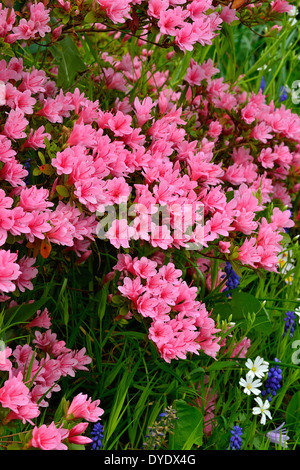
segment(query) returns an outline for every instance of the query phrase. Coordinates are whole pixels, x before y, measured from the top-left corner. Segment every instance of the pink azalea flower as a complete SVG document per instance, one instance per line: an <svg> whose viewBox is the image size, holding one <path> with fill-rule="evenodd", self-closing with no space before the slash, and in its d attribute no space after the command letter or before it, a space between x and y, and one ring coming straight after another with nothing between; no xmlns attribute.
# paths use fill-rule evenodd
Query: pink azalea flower
<svg viewBox="0 0 300 470"><path fill-rule="evenodd" d="M69 430L68 441L68 442L76 444L83 445L89 444L93 442L90 438L80 435L85 431L89 424L90 423L79 423Z"/></svg>
<svg viewBox="0 0 300 470"><path fill-rule="evenodd" d="M101 8L104 9L109 18L115 23L125 23L126 19L131 18L130 14L131 0L97 0Z"/></svg>
<svg viewBox="0 0 300 470"><path fill-rule="evenodd" d="M3 371L10 371L12 367L12 362L7 358L10 357L12 353L12 350L8 347L7 347L3 350L0 349L0 370Z"/></svg>
<svg viewBox="0 0 300 470"><path fill-rule="evenodd" d="M11 253L10 250L0 250L0 290L4 292L13 292L16 288L16 284L11 281L16 281L21 274L19 265L15 262L17 259L17 254Z"/></svg>
<svg viewBox="0 0 300 470"><path fill-rule="evenodd" d="M139 276L144 279L146 279L154 275L156 272L157 263L154 261L152 261L145 257L143 257L132 264L133 268L133 269L137 276ZM115 268L119 270L121 270L119 268Z"/></svg>
<svg viewBox="0 0 300 470"><path fill-rule="evenodd" d="M43 311L39 310L36 312L36 316L27 326L30 328L37 327L49 329L51 325L51 319L47 308L46 307Z"/></svg>
<svg viewBox="0 0 300 470"><path fill-rule="evenodd" d="M81 350L74 352L73 353L73 358L77 361L75 367L76 370L88 370L88 368L84 366L92 362L92 358L87 355L86 354L86 350L87 349L83 348Z"/></svg>
<svg viewBox="0 0 300 470"><path fill-rule="evenodd" d="M3 408L8 408L18 414L19 407L27 405L30 401L29 392L29 388L25 385L23 381L23 376L21 372L15 377L11 377L5 381L3 386L0 389L0 403Z"/></svg>
<svg viewBox="0 0 300 470"><path fill-rule="evenodd" d="M68 420L82 418L89 422L97 422L105 411L99 407L100 401L99 399L94 401L86 395L80 393L74 397L68 409L66 416Z"/></svg>
<svg viewBox="0 0 300 470"><path fill-rule="evenodd" d="M135 232L134 228L129 226L126 219L117 220L117 219L112 222L112 225L106 234L107 238L109 239L111 244L118 248L122 247L125 248L129 248L129 241L133 236Z"/></svg>
<svg viewBox="0 0 300 470"><path fill-rule="evenodd" d="M54 421L48 426L44 424L38 428L36 425L32 431L32 439L30 440L29 447L34 447L43 450L67 450L67 446L62 443L62 439L68 437L69 431L67 430L61 430L56 427Z"/></svg>
<svg viewBox="0 0 300 470"><path fill-rule="evenodd" d="M20 269L21 273L17 280L16 281L16 285L22 293L26 290L25 289L33 290L33 285L31 281L31 280L35 278L38 273L38 269L32 267L36 260L35 258L22 257L18 262Z"/></svg>
<svg viewBox="0 0 300 470"><path fill-rule="evenodd" d="M123 285L118 287L118 289L123 295L124 296L134 301L136 301L139 296L146 290L144 286L141 283L141 281L139 277L138 277L134 279L133 280L128 277L124 277Z"/></svg>
<svg viewBox="0 0 300 470"><path fill-rule="evenodd" d="M270 133L272 130L272 128L268 125L263 122L261 122L254 127L251 133L251 137L262 142L266 144L268 140L273 138L272 134Z"/></svg>
<svg viewBox="0 0 300 470"><path fill-rule="evenodd" d="M32 420L33 419L39 416L40 414L39 406L35 403L31 401L25 405L21 406L18 407L18 412L12 411L10 411L8 415L6 417L6 422L8 422L14 420L21 420L23 424L27 424L25 423L28 422L33 426L34 426L34 424Z"/></svg>
<svg viewBox="0 0 300 470"><path fill-rule="evenodd" d="M283 13L292 10L293 6L294 5L289 4L286 0L274 0L276 1L271 1L271 7L272 11L279 13Z"/></svg>
<svg viewBox="0 0 300 470"><path fill-rule="evenodd" d="M42 211L48 208L53 206L54 204L48 200L49 195L49 191L44 188L38 188L34 186L30 188L22 189L20 195L20 206L26 211Z"/></svg>
<svg viewBox="0 0 300 470"><path fill-rule="evenodd" d="M71 146L80 144L86 147L90 147L90 148L94 147L96 143L95 136L95 132L96 132L90 124L86 125L84 124L75 124L67 143Z"/></svg>
<svg viewBox="0 0 300 470"><path fill-rule="evenodd" d="M160 349L163 344L169 343L173 336L173 330L171 326L166 323L162 321L156 320L154 320L151 325L149 329L149 339L151 339Z"/></svg>
<svg viewBox="0 0 300 470"><path fill-rule="evenodd" d="M245 239L243 243L239 249L238 252L239 255L238 258L242 263L242 264L246 264L253 267L256 267L261 258L257 251L256 240L253 236L249 239Z"/></svg>
<svg viewBox="0 0 300 470"><path fill-rule="evenodd" d="M159 300L150 296L150 294L146 293L143 295L138 297L137 302L137 311L144 317L152 317L152 318L156 316L155 308L158 304Z"/></svg>
<svg viewBox="0 0 300 470"><path fill-rule="evenodd" d="M24 116L24 113L19 109L10 111L7 119L4 126L4 132L6 136L13 140L22 139L27 137L26 133L24 132L29 122Z"/></svg>
<svg viewBox="0 0 300 470"><path fill-rule="evenodd" d="M24 148L30 147L36 150L40 148L46 148L44 139L46 138L51 141L51 136L49 133L45 133L45 128L44 126L40 126L35 132L32 128L30 131L29 135L27 139L23 145Z"/></svg>
<svg viewBox="0 0 300 470"><path fill-rule="evenodd" d="M272 226L274 230L279 230L283 231L286 228L290 228L294 226L295 224L293 220L291 220L291 211L288 210L282 211L279 208L275 207L273 211L273 213L271 217L271 226Z"/></svg>
<svg viewBox="0 0 300 470"><path fill-rule="evenodd" d="M225 22L229 24L235 20L238 20L238 18L236 14L236 10L231 8L231 3L228 7L227 5L223 7L221 12L220 14L220 18Z"/></svg>

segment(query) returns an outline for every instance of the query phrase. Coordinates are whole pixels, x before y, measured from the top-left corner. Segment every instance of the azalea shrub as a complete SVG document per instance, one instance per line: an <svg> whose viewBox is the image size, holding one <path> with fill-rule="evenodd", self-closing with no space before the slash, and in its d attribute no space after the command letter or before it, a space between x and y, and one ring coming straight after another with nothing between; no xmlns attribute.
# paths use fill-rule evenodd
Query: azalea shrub
<svg viewBox="0 0 300 470"><path fill-rule="evenodd" d="M285 40L297 23L295 7L283 0L254 3L233 1L227 5L204 0L97 1L91 2L51 1L0 6L0 181L0 298L2 305L0 367L0 446L9 449L65 449L138 448L241 448L243 431L249 448L263 448L274 443L285 449L288 435L271 428L263 441L255 433L255 421L249 425L246 411L238 413L248 395L254 394L253 415L261 415L260 426L273 419L269 408L285 377L284 387L274 413L283 402L292 440L297 444L299 433L292 419L299 395L295 384L299 368L293 351L299 299L298 234L299 223L300 121L298 111L282 98L265 93L265 84L253 90L243 74L223 65L222 51L229 55L235 44L234 33L258 35L267 50L274 50L273 41ZM126 408L130 423L122 427L120 403ZM225 427L230 436L225 441L221 412L229 414ZM219 385L223 372L228 391ZM231 389L239 390L235 401ZM138 379L138 394L132 385ZM248 374L241 378L241 368Z"/></svg>

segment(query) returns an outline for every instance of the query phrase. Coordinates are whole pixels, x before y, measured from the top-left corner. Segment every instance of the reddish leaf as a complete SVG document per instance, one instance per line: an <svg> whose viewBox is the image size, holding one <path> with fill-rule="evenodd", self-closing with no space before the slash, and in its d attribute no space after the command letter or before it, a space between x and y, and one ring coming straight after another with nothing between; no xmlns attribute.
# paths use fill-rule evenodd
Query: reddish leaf
<svg viewBox="0 0 300 470"><path fill-rule="evenodd" d="M48 258L51 252L52 247L50 242L46 240L42 240L40 248L40 253L43 258Z"/></svg>

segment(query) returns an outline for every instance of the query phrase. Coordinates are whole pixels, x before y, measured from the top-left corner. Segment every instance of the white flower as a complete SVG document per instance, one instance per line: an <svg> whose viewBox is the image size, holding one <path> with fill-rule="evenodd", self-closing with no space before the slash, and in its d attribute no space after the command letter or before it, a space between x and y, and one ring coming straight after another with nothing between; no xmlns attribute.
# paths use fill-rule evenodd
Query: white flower
<svg viewBox="0 0 300 470"><path fill-rule="evenodd" d="M239 383L243 388L244 386L244 393L248 394L249 395L252 393L256 395L259 395L260 393L260 389L257 387L260 387L262 384L263 383L259 380L254 380L253 382L253 376L252 376L248 373L246 376L246 380L242 378L240 379Z"/></svg>
<svg viewBox="0 0 300 470"><path fill-rule="evenodd" d="M262 67L257 68L258 71L263 70L264 70L268 67L267 66L265 63Z"/></svg>
<svg viewBox="0 0 300 470"><path fill-rule="evenodd" d="M290 250L279 254L278 259L278 264L280 268L280 272L285 276L285 282L292 285L294 274L293 272L290 272L295 269L295 263L294 265L295 260L292 257L292 251Z"/></svg>
<svg viewBox="0 0 300 470"><path fill-rule="evenodd" d="M270 406L270 404L268 400L265 401L265 404L260 397L256 397L255 399L256 403L257 401L258 407L253 407L252 411L254 415L262 414L261 418L260 423L264 425L266 422L266 417L270 418L268 419L272 419L272 417L270 412L268 409Z"/></svg>
<svg viewBox="0 0 300 470"><path fill-rule="evenodd" d="M289 16L294 17L298 14L298 10L297 10L296 6L292 6L292 8L287 12Z"/></svg>
<svg viewBox="0 0 300 470"><path fill-rule="evenodd" d="M266 372L268 372L269 366L268 362L264 361L264 359L259 356L257 356L254 362L250 359L247 359L246 363L245 364L248 369L250 369L248 373L253 379L256 375L256 377L261 378L265 375Z"/></svg>

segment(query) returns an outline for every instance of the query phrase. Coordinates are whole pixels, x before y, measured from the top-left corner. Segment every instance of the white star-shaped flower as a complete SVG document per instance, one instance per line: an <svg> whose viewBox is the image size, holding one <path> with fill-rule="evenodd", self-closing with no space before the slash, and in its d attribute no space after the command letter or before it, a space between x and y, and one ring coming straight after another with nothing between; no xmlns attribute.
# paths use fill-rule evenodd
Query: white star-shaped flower
<svg viewBox="0 0 300 470"><path fill-rule="evenodd" d="M248 358L245 364L245 365L249 370L248 374L253 378L256 376L256 377L261 378L267 373L269 368L269 364L264 359L259 356L258 355L254 361L254 362L250 359Z"/></svg>
<svg viewBox="0 0 300 470"><path fill-rule="evenodd" d="M260 423L264 425L266 422L266 417L270 418L268 419L272 419L272 417L270 412L268 409L270 406L270 404L268 400L267 400L263 403L262 399L260 397L256 397L255 399L256 403L257 401L258 407L253 407L252 412L255 415L259 415L259 414L263 415L261 417Z"/></svg>
<svg viewBox="0 0 300 470"><path fill-rule="evenodd" d="M256 395L258 395L260 394L260 390L259 388L262 384L263 383L259 380L253 380L254 377L249 373L246 375L246 379L242 378L240 379L239 383L243 388L244 386L244 393L248 394L249 395L252 393Z"/></svg>

